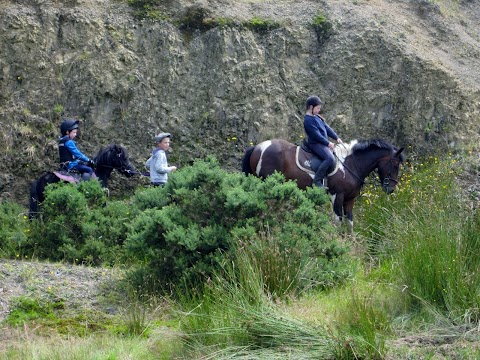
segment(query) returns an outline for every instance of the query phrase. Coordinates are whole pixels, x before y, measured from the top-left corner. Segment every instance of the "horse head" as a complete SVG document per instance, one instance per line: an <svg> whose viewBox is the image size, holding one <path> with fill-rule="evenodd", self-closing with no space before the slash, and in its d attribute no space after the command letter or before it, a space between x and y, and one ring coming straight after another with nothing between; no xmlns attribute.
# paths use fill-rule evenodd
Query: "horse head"
<svg viewBox="0 0 480 360"><path fill-rule="evenodd" d="M99 152L99 153L95 159L96 163L96 172L102 169L115 169L125 176L130 177L138 173L138 172L129 160L127 151L121 145L112 144L107 147Z"/></svg>
<svg viewBox="0 0 480 360"><path fill-rule="evenodd" d="M393 193L399 181L398 177L400 169L400 165L405 162L405 157L403 153L404 148L397 149L393 148L390 154L380 159L379 163L377 168L382 188L387 194Z"/></svg>

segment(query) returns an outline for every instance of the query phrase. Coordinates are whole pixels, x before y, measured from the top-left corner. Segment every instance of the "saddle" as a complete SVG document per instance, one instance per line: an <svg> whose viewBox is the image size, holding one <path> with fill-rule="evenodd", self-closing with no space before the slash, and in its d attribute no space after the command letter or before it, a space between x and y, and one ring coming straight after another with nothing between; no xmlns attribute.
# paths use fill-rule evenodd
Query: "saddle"
<svg viewBox="0 0 480 360"><path fill-rule="evenodd" d="M304 140L296 149L295 159L297 167L303 171L306 172L312 176L314 176L316 172L322 161L322 160L313 153L308 146ZM331 176L335 174L338 170L345 159L350 153L350 148L343 144L337 144L334 150L335 160L335 164L329 170L327 176Z"/></svg>
<svg viewBox="0 0 480 360"><path fill-rule="evenodd" d="M63 168L61 168L61 169L57 171L53 171L53 174L59 178L60 179L64 181L76 184L77 184L84 179L82 179L82 174L79 172L75 170L67 170ZM93 172L91 176L92 179L97 177L96 176Z"/></svg>

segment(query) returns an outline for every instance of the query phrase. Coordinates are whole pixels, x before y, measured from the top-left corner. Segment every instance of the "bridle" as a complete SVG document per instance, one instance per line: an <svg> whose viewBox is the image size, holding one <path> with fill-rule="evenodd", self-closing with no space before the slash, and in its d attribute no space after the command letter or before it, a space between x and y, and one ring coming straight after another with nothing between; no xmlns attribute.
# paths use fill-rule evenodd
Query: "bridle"
<svg viewBox="0 0 480 360"><path fill-rule="evenodd" d="M394 182L395 184L395 186L400 182L392 177L392 174L394 165L394 161L398 161L396 159L392 158L390 158L389 161L389 172L387 176L385 177L381 183L382 188L387 189L390 184L390 182Z"/></svg>
<svg viewBox="0 0 480 360"><path fill-rule="evenodd" d="M101 167L109 168L111 169L115 169L122 173L127 174L138 175L146 177L150 176L150 174L148 173L143 173L136 171L128 169L125 165L123 165L119 167L117 167L109 165L103 165L105 164L99 165L97 162L96 167L96 168ZM117 152L115 155L119 158L123 155L122 154Z"/></svg>
<svg viewBox="0 0 480 360"><path fill-rule="evenodd" d="M396 187L396 185L400 182L392 177L394 162L397 159L391 158L389 160L389 172L387 176L383 179L383 181L379 179L380 184L383 189L388 189L390 182L394 182ZM346 166L345 162L340 159L334 151L333 153L334 155L342 166L347 170L359 181L361 186L365 185L365 181L359 177L356 173L347 166ZM358 168L356 164L354 159L353 158L353 163L358 173ZM346 146L342 144L344 147Z"/></svg>

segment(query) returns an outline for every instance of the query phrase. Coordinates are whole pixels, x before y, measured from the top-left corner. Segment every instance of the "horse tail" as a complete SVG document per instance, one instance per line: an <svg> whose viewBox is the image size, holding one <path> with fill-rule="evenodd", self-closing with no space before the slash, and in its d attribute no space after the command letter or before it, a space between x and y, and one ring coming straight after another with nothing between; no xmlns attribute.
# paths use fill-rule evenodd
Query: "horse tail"
<svg viewBox="0 0 480 360"><path fill-rule="evenodd" d="M33 218L37 215L38 211L39 197L37 189L38 181L39 180L35 180L32 184L30 188L29 209L28 215L29 219Z"/></svg>
<svg viewBox="0 0 480 360"><path fill-rule="evenodd" d="M254 149L256 148L254 146L250 146L250 147L246 149L245 153L242 159L242 172L246 175L250 174L254 174L250 164L250 159Z"/></svg>

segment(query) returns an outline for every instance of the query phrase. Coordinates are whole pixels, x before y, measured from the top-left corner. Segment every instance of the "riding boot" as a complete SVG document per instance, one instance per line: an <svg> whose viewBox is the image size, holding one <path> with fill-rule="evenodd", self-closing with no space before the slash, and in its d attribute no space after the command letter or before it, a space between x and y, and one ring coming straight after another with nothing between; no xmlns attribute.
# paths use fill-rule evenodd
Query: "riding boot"
<svg viewBox="0 0 480 360"><path fill-rule="evenodd" d="M326 175L329 167L327 162L322 162L316 172L313 181L314 185L318 187L323 188L328 190L328 188L326 185Z"/></svg>
<svg viewBox="0 0 480 360"><path fill-rule="evenodd" d="M81 181L86 181L90 180L92 175L90 173L86 172L84 173L82 173L81 176Z"/></svg>

